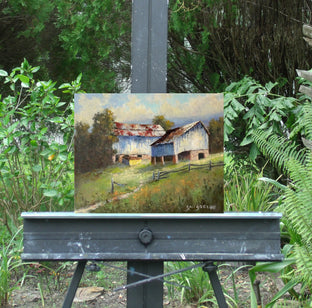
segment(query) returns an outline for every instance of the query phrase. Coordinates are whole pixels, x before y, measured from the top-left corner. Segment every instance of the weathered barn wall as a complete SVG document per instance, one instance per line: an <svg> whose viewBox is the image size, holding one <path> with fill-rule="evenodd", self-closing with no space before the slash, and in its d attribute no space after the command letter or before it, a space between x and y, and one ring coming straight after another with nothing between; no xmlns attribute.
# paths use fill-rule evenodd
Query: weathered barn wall
<svg viewBox="0 0 312 308"><path fill-rule="evenodd" d="M157 157L166 156L170 155L171 157L174 153L174 147L173 143L167 143L163 144L158 144L151 147L151 153L152 157Z"/></svg>
<svg viewBox="0 0 312 308"><path fill-rule="evenodd" d="M174 149L175 153L173 154L178 154L182 152L196 150L208 149L209 147L209 138L207 132L203 127L201 123L198 123L198 124L186 132L182 135L178 137L175 141Z"/></svg>
<svg viewBox="0 0 312 308"><path fill-rule="evenodd" d="M113 149L117 151L115 152L118 154L131 155L147 155L151 156L151 144L156 141L159 137L153 137L131 136L118 136L119 142L113 144Z"/></svg>
<svg viewBox="0 0 312 308"><path fill-rule="evenodd" d="M183 127L173 132L166 138L160 142L156 142L152 147L152 157L158 157L171 155L176 155L183 152L194 151L203 150L201 151L208 150L209 146L209 138L208 133L201 122L198 123L188 130L184 131ZM181 135L175 135L181 132Z"/></svg>

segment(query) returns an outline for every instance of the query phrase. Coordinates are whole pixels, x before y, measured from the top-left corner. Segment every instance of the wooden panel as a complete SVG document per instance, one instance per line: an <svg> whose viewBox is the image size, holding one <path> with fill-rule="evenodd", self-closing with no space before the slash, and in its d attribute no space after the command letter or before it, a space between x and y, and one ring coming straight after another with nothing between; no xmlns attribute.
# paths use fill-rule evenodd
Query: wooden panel
<svg viewBox="0 0 312 308"><path fill-rule="evenodd" d="M312 81L312 73L311 71L301 70L297 69L296 71L299 77L301 77L307 80Z"/></svg>
<svg viewBox="0 0 312 308"><path fill-rule="evenodd" d="M307 38L311 38L312 40L312 27L309 25L303 25L303 35L309 37Z"/></svg>
<svg viewBox="0 0 312 308"><path fill-rule="evenodd" d="M305 86L301 85L299 88L299 92L300 92L309 96L312 98L312 88Z"/></svg>

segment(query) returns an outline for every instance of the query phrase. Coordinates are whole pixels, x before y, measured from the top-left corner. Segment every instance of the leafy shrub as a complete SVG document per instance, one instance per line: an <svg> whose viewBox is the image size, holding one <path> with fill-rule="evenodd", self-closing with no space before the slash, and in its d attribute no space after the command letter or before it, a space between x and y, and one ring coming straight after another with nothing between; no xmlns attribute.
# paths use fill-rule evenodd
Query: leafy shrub
<svg viewBox="0 0 312 308"><path fill-rule="evenodd" d="M11 73L0 70L0 76L4 79L3 90L4 96L0 98L0 208L3 223L9 228L8 220L12 219L17 225L17 219L22 211L32 211L65 209L72 208L74 192L73 179L73 154L72 150L74 121L73 116L73 94L79 90L81 75L74 82L63 84L57 88L55 81L42 81L34 79L34 75L40 67L32 67L25 59L20 67L13 69ZM67 98L68 102L62 101L60 97L56 95L57 91Z"/></svg>

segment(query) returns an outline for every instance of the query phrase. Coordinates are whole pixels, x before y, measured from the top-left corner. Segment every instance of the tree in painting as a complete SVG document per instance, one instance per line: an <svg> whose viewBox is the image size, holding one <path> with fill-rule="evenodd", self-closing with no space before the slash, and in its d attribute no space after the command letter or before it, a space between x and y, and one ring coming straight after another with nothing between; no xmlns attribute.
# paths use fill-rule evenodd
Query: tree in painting
<svg viewBox="0 0 312 308"><path fill-rule="evenodd" d="M224 122L223 117L219 117L219 120L213 119L209 122L208 129L210 133L210 153L219 153L223 152L224 142Z"/></svg>
<svg viewBox="0 0 312 308"><path fill-rule="evenodd" d="M90 152L89 150L90 142L90 135L89 130L90 126L87 124L80 122L78 122L75 126L75 140L74 144L75 160L75 173L82 173L87 171L90 167L90 160L89 156Z"/></svg>
<svg viewBox="0 0 312 308"><path fill-rule="evenodd" d="M170 130L174 124L175 123L171 121L166 119L164 116L165 115L157 115L153 118L152 123L154 123L152 124L159 125L166 131Z"/></svg>
<svg viewBox="0 0 312 308"><path fill-rule="evenodd" d="M114 152L112 147L113 143L118 141L118 138L114 134L114 117L113 112L106 108L102 113L96 113L93 118L93 126L90 138L93 160L93 169L104 168L108 166L112 163L112 159Z"/></svg>
<svg viewBox="0 0 312 308"><path fill-rule="evenodd" d="M107 167L112 163L112 157L114 153L113 146L112 148L113 143L118 141L118 138L114 134L114 117L113 112L106 108L103 112L99 112L94 115L91 132L89 125L81 122L78 122L75 127L76 132L75 135L75 151L76 155L75 160L75 173L82 173Z"/></svg>

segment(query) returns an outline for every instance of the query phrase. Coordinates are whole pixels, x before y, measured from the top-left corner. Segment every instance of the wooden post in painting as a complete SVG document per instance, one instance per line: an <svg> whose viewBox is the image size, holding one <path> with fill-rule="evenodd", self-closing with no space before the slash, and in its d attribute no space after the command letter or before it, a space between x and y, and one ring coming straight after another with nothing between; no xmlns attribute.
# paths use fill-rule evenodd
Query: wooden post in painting
<svg viewBox="0 0 312 308"><path fill-rule="evenodd" d="M111 192L113 195L114 191L114 181L112 177L111 179Z"/></svg>
<svg viewBox="0 0 312 308"><path fill-rule="evenodd" d="M167 57L167 40L168 8L167 0L132 0L132 28L131 51L131 62L132 66L131 73L131 93L166 93ZM157 280L150 283L141 285L134 288L127 289L127 308L140 308L147 307L159 308L163 307L163 283ZM128 269L134 271L143 273L147 275L158 275L163 273L163 261L132 261L128 263ZM128 274L127 279L127 283L132 283L142 279L140 276L133 274Z"/></svg>

